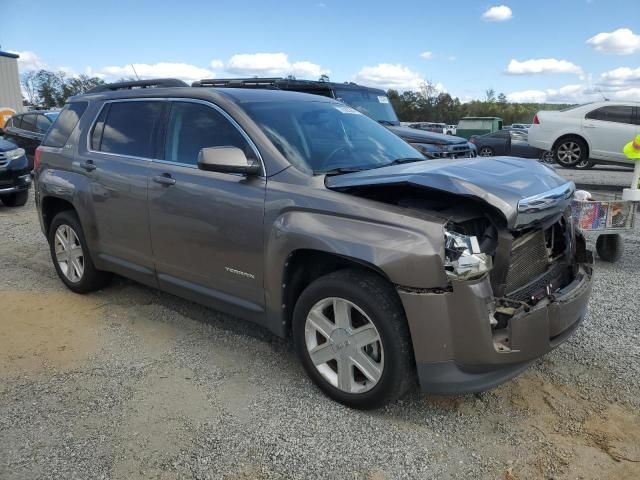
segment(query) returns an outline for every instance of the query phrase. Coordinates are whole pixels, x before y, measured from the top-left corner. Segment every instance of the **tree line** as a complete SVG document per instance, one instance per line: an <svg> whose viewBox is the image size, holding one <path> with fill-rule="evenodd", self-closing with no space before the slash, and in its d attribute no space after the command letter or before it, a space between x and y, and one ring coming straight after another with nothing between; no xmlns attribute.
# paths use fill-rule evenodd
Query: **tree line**
<svg viewBox="0 0 640 480"><path fill-rule="evenodd" d="M409 122L414 121L439 122L450 124L457 124L459 120L466 116L489 116L502 118L505 125L516 123L531 123L536 112L542 110L556 110L572 106L568 104L524 103L513 103L508 101L504 93L496 94L495 90L489 88L485 93L485 99L462 103L459 98L440 91L430 82L424 82L418 91L405 91L401 93L396 90L388 90L387 94L400 120Z"/></svg>
<svg viewBox="0 0 640 480"><path fill-rule="evenodd" d="M398 116L401 121L419 121L442 122L449 124L457 124L460 119L466 116L494 116L502 118L505 124L518 123L530 123L535 112L545 109L560 109L570 106L566 104L510 103L503 93L498 94L492 89L486 90L485 99L462 103L458 98L438 90L432 82L424 82L418 91L405 91L401 93L396 90L388 90L388 96ZM21 77L25 105L33 108L46 109L62 107L70 96L81 94L96 86L105 83L101 78L85 75L71 76L62 71L56 72L44 70L25 72ZM322 76L320 81L328 81L328 77ZM131 78L124 78L117 81L134 80Z"/></svg>

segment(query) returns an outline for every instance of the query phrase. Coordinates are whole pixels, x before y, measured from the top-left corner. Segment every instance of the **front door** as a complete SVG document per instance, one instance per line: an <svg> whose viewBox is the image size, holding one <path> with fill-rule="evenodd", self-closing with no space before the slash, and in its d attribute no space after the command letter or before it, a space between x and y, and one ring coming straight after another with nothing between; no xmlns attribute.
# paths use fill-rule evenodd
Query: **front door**
<svg viewBox="0 0 640 480"><path fill-rule="evenodd" d="M162 160L153 161L149 175L149 206L151 239L159 286L168 291L223 308L229 306L239 312L260 315L264 307L263 280L263 222L266 179L262 177L253 177L204 171L197 168L197 157L201 148L219 146L232 146L240 148L250 157L257 159L257 153L237 126L226 114L209 104L186 101L171 101L169 110Z"/></svg>
<svg viewBox="0 0 640 480"><path fill-rule="evenodd" d="M147 184L151 161L155 154L156 135L167 102L147 100L143 101L117 101L105 103L90 131L87 148L80 151L76 169L90 178L91 200L94 213L99 258L110 263L110 269L146 283L155 283L149 231L149 217L147 207Z"/></svg>

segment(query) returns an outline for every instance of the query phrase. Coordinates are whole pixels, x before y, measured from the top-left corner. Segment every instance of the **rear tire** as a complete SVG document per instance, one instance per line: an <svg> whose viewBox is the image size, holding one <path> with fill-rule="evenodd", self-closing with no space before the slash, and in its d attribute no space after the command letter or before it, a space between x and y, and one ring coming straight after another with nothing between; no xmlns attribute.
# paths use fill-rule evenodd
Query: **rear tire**
<svg viewBox="0 0 640 480"><path fill-rule="evenodd" d="M29 191L27 190L17 192L1 196L0 198L5 206L10 207L16 207L23 206L27 203L29 195Z"/></svg>
<svg viewBox="0 0 640 480"><path fill-rule="evenodd" d="M110 281L111 273L96 269L92 261L81 224L75 212L68 209L57 214L52 220L48 235L51 257L59 277L68 288L76 293L86 293L98 290L105 286Z"/></svg>
<svg viewBox="0 0 640 480"><path fill-rule="evenodd" d="M300 359L307 373L315 384L327 395L336 401L353 408L364 409L378 408L396 400L415 383L415 364L408 326L402 305L392 285L376 274L361 270L349 269L332 273L315 280L302 293L298 299L293 314L293 340ZM339 372L348 372L347 380L342 379ZM349 313L341 316L336 311ZM368 335L363 341L362 333ZM360 369L359 364L366 368Z"/></svg>
<svg viewBox="0 0 640 480"><path fill-rule="evenodd" d="M598 237L596 243L596 250L601 260L612 263L618 261L622 256L624 252L624 244L621 235L617 234L603 234Z"/></svg>
<svg viewBox="0 0 640 480"><path fill-rule="evenodd" d="M588 147L585 141L578 137L566 137L557 143L554 147L554 160L560 165L567 168L572 168L581 162L588 160Z"/></svg>

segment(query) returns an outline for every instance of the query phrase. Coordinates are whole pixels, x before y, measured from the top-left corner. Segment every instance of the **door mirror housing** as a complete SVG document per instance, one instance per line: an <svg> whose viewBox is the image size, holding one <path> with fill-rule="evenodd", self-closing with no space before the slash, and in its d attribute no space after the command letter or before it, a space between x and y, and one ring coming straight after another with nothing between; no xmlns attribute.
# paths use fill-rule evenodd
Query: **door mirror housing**
<svg viewBox="0 0 640 480"><path fill-rule="evenodd" d="M209 147L201 149L198 155L198 168L202 170L215 172L241 174L249 176L259 175L261 172L261 167L259 163L250 161L242 150L236 147L226 146L220 147Z"/></svg>

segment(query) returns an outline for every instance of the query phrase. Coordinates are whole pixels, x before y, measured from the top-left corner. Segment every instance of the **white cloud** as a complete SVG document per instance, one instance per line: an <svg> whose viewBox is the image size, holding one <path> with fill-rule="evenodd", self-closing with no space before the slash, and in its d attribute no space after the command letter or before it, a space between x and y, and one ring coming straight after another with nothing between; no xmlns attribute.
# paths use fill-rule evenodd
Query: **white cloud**
<svg viewBox="0 0 640 480"><path fill-rule="evenodd" d="M457 56L452 56L454 55L448 57L449 62L450 61L452 61L452 62L457 60Z"/></svg>
<svg viewBox="0 0 640 480"><path fill-rule="evenodd" d="M596 99L600 95L582 84L570 84L557 89L535 90L530 90L518 91L507 94L508 101L519 103L526 103L530 102L537 103L580 103Z"/></svg>
<svg viewBox="0 0 640 480"><path fill-rule="evenodd" d="M433 52L429 51L425 51L421 53L420 52L420 57L426 60L432 59L433 57Z"/></svg>
<svg viewBox="0 0 640 480"><path fill-rule="evenodd" d="M611 32L607 32L599 33L587 40L587 44L591 46L597 51L605 53L621 55L628 55L640 51L640 35L635 34L633 31L627 28L621 28Z"/></svg>
<svg viewBox="0 0 640 480"><path fill-rule="evenodd" d="M495 22L500 22L509 20L513 17L513 13L510 7L503 5L493 6L488 9L482 14L482 18L486 21Z"/></svg>
<svg viewBox="0 0 640 480"><path fill-rule="evenodd" d="M201 79L215 77L215 73L213 71L195 66L190 64L182 63L160 62L161 63L149 64L137 63L133 65L137 74L141 79L158 78L164 78L168 77L181 79L187 82L189 82ZM122 66L108 66L97 69L97 73L110 80L125 77L134 77L136 76L130 64Z"/></svg>
<svg viewBox="0 0 640 480"><path fill-rule="evenodd" d="M215 59L210 62L210 67L215 70L221 69L224 67L224 63L223 61L218 59Z"/></svg>
<svg viewBox="0 0 640 480"><path fill-rule="evenodd" d="M278 76L291 74L295 76L304 77L318 77L323 74L327 74L331 72L314 63L306 61L290 62L287 54L283 53L257 53L253 54L237 54L232 56L226 65L226 71L233 74L254 76L255 75L274 75Z"/></svg>
<svg viewBox="0 0 640 480"><path fill-rule="evenodd" d="M582 68L575 64L566 60L560 60L553 58L544 58L540 59L531 59L523 61L522 62L514 59L511 60L505 72L512 75L529 75L536 74L559 73L571 73L581 75L582 73Z"/></svg>
<svg viewBox="0 0 640 480"><path fill-rule="evenodd" d="M640 67L634 69L627 67L621 67L602 73L600 79L600 84L604 86L613 87L624 87L630 85L640 85Z"/></svg>
<svg viewBox="0 0 640 480"><path fill-rule="evenodd" d="M355 82L368 86L374 86L386 89L409 90L418 90L420 86L424 81L423 77L418 73L411 70L407 67L400 64L392 64L382 63L375 66L364 66L354 77Z"/></svg>
<svg viewBox="0 0 640 480"><path fill-rule="evenodd" d="M10 53L19 54L18 65L20 72L24 72L28 71L44 69L48 68L48 65L35 53L31 51L10 51Z"/></svg>

